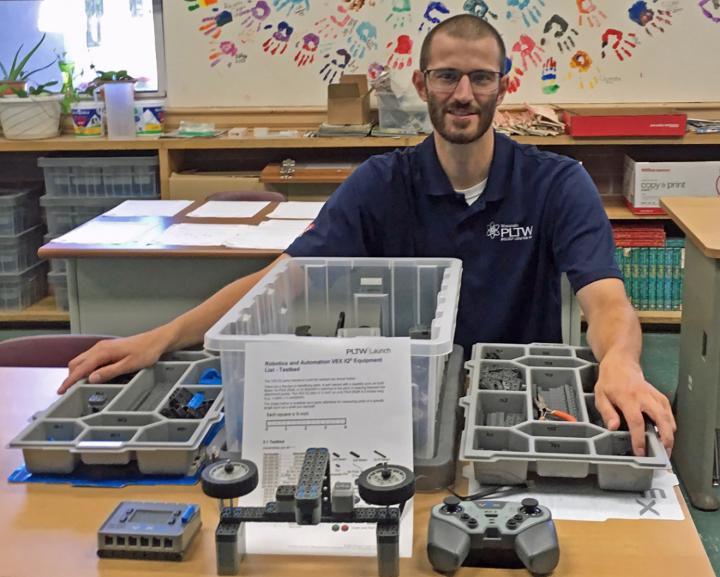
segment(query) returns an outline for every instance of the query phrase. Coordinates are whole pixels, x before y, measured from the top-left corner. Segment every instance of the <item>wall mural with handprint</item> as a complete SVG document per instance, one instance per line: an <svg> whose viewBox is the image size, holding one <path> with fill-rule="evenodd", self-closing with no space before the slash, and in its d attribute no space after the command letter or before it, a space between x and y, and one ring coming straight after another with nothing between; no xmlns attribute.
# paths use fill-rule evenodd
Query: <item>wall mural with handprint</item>
<svg viewBox="0 0 720 577"><path fill-rule="evenodd" d="M391 70L394 83L411 90L410 76L418 64L423 37L441 21L456 14L469 13L485 19L501 31L507 47L505 71L509 78L509 94L505 102L647 102L716 101L720 86L719 74L702 74L695 65L701 55L720 54L720 0L164 0L166 56L168 67L168 96L171 106L322 106L326 103L327 84L338 81L344 73L365 74L372 80L385 70Z"/></svg>

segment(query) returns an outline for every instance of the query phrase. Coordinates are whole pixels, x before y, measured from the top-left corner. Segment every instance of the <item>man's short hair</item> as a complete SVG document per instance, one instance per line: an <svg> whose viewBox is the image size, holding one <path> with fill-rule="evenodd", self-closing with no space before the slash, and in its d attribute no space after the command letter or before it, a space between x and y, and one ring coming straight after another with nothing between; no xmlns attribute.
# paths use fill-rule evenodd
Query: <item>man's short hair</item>
<svg viewBox="0 0 720 577"><path fill-rule="evenodd" d="M506 49L503 39L495 27L480 17L469 14L461 14L449 18L441 22L426 35L421 48L420 59L420 70L425 71L429 63L430 57L431 44L435 35L441 32L455 38L470 40L481 39L489 36L495 38L498 44L500 54L499 71L505 74Z"/></svg>

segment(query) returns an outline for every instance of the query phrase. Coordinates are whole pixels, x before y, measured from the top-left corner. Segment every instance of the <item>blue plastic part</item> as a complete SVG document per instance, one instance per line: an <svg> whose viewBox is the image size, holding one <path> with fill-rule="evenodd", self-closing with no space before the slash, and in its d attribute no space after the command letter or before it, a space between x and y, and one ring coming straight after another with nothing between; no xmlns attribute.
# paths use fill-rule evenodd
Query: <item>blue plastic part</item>
<svg viewBox="0 0 720 577"><path fill-rule="evenodd" d="M217 369L213 368L208 368L203 371L200 376L199 380L199 384L208 385L221 385L222 383L221 373Z"/></svg>
<svg viewBox="0 0 720 577"><path fill-rule="evenodd" d="M193 518L198 508L194 505L188 505L182 514L181 519L181 524L186 524Z"/></svg>
<svg viewBox="0 0 720 577"><path fill-rule="evenodd" d="M200 392L195 393L187 404L187 407L194 410L199 408L203 403L205 399L205 393L202 391L198 391Z"/></svg>

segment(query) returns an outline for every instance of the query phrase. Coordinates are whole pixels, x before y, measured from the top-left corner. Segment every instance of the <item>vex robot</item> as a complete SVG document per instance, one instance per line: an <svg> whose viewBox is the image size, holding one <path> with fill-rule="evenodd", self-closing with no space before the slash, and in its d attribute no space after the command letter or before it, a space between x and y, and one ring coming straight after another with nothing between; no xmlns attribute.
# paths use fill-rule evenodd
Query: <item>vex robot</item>
<svg viewBox="0 0 720 577"><path fill-rule="evenodd" d="M249 522L294 522L300 525L316 525L320 523L372 523L376 525L378 572L380 577L397 577L399 573L399 523L405 503L414 496L415 482L413 472L402 466L384 463L363 471L357 480L359 496L372 507L355 507L353 483L337 482L331 486L329 450L322 448L307 449L297 485L280 485L276 491L276 500L268 503L263 507L250 507L234 506L234 499L249 494L258 485L258 471L255 464L247 460L221 460L210 464L202 471L202 489L208 496L220 499L220 519L216 532L217 571L219 575L238 575L240 563L244 554L244 525Z"/></svg>

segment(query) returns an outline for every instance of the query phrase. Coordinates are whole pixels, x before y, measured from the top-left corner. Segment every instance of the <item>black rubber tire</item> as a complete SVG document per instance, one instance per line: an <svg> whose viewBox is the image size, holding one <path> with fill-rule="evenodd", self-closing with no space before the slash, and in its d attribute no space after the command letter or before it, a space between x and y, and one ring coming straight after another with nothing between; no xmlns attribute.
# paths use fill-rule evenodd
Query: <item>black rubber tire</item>
<svg viewBox="0 0 720 577"><path fill-rule="evenodd" d="M357 481L359 494L367 504L387 506L403 503L412 498L415 492L415 477L412 471L400 465L386 464L380 464L362 472ZM388 480L382 479L383 471L389 472Z"/></svg>
<svg viewBox="0 0 720 577"><path fill-rule="evenodd" d="M208 496L219 499L234 499L248 494L256 488L258 483L258 471L256 465L249 460L237 459L228 459L213 462L207 465L201 473L201 483L203 492Z"/></svg>

